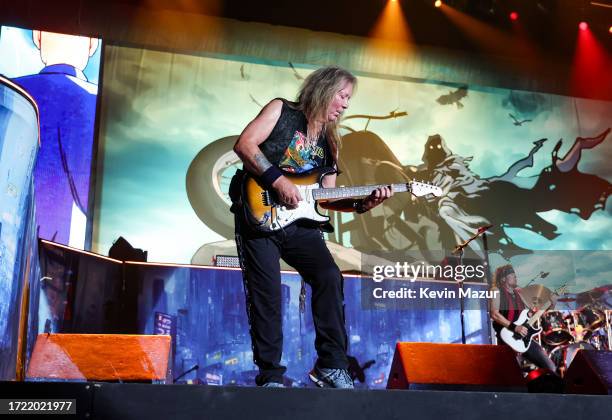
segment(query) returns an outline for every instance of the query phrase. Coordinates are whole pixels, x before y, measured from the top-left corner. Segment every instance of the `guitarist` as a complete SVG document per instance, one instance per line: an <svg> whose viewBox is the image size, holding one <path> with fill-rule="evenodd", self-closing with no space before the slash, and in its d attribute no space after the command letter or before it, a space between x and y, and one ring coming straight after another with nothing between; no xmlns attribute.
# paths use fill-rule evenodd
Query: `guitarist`
<svg viewBox="0 0 612 420"><path fill-rule="evenodd" d="M509 264L497 268L494 277L494 285L493 290L499 292L492 295L496 296L490 300L490 315L493 321L493 327L497 335L497 340L499 345L506 345L501 338L500 335L502 328L506 327L523 336L529 332L525 326L518 326L514 324L521 312L526 306L520 293L520 289L517 286L517 278L513 266ZM553 372L556 372L556 367L543 348L537 342L532 340L527 351L522 355L527 359L535 364L539 367L548 369ZM535 312L535 308L531 309Z"/></svg>
<svg viewBox="0 0 612 420"><path fill-rule="evenodd" d="M240 171L231 182L230 190L235 216L236 240L243 276L254 361L259 369L256 385L270 387L282 387L285 368L281 363L283 336L282 331L280 258L295 268L312 289L312 310L316 335L315 343L318 359L308 377L320 387L353 388L353 382L348 372L347 339L344 322L343 278L324 241L320 227L298 221L272 233L255 232L245 219L240 198ZM274 99L264 107L256 118L247 125L234 146L234 150L243 162L244 169L254 175L266 189L273 190L284 205L293 209L302 198L296 187L280 170L298 173L322 166L337 166L339 135L337 131L340 117L347 108L357 81L351 73L339 67L325 67L312 72L303 83L296 103L281 99ZM366 212L393 195L391 189L386 187L375 190L365 199L343 199L326 203L323 207L339 211ZM330 174L323 179L323 187L334 187L336 174Z"/></svg>

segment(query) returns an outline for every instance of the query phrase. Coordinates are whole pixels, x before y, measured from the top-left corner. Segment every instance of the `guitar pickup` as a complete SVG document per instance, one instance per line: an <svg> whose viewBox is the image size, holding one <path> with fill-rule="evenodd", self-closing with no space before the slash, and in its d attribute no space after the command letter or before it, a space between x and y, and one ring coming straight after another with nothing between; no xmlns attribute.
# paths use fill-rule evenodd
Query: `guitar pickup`
<svg viewBox="0 0 612 420"><path fill-rule="evenodd" d="M261 192L262 197L262 201L265 206L272 206L272 199L270 194L269 191L266 190Z"/></svg>

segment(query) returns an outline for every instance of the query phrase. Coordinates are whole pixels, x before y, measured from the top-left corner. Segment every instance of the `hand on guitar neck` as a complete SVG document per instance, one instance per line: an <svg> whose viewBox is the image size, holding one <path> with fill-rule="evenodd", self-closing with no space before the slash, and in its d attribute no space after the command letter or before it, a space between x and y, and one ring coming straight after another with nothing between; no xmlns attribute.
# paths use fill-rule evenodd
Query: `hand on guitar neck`
<svg viewBox="0 0 612 420"><path fill-rule="evenodd" d="M363 212L368 211L377 206L387 199L393 196L393 185L388 186L380 187L373 191L370 195L363 199L362 206Z"/></svg>

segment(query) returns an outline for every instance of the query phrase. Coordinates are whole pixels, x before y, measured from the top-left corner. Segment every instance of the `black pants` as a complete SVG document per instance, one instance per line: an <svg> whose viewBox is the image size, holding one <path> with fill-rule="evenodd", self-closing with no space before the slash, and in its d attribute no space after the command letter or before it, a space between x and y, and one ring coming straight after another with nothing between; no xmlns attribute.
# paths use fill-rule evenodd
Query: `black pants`
<svg viewBox="0 0 612 420"><path fill-rule="evenodd" d="M544 349L537 342L532 340L529 347L527 351L519 355L519 357L522 357L533 363L537 366L541 368L545 368L551 370L552 372L556 372L556 367ZM508 346L501 338L498 333L497 337L497 341L498 345Z"/></svg>
<svg viewBox="0 0 612 420"><path fill-rule="evenodd" d="M347 340L344 322L343 285L343 278L326 245L318 228L299 225L295 223L280 231L269 234L263 234L253 231L240 216L236 216L236 241L243 272L244 285L254 360L260 372L256 379L258 386L268 382L281 382L286 368L280 364L283 344L281 308L281 289L280 258L296 269L312 290L312 300L311 305L316 334L315 345L318 356L317 364L321 367L346 369L349 365L346 354Z"/></svg>
<svg viewBox="0 0 612 420"><path fill-rule="evenodd" d="M532 341L527 351L521 355L535 364L539 367L548 369L552 371L552 372L556 372L556 367L541 345L534 341Z"/></svg>

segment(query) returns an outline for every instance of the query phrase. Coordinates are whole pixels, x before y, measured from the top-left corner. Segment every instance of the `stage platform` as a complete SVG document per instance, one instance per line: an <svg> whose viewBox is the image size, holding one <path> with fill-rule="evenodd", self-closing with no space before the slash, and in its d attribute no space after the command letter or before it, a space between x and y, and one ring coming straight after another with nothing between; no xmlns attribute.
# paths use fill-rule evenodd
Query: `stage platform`
<svg viewBox="0 0 612 420"><path fill-rule="evenodd" d="M315 420L338 419L465 419L526 420L586 418L590 420L609 419L612 412L612 396L443 391L363 390L344 390L305 388L268 389L252 387L227 387L196 385L163 385L114 383L0 382L0 399L21 398L67 398L76 399L77 419L124 419L145 420L220 419L226 420L267 419ZM75 418L75 416L63 416L60 418Z"/></svg>

